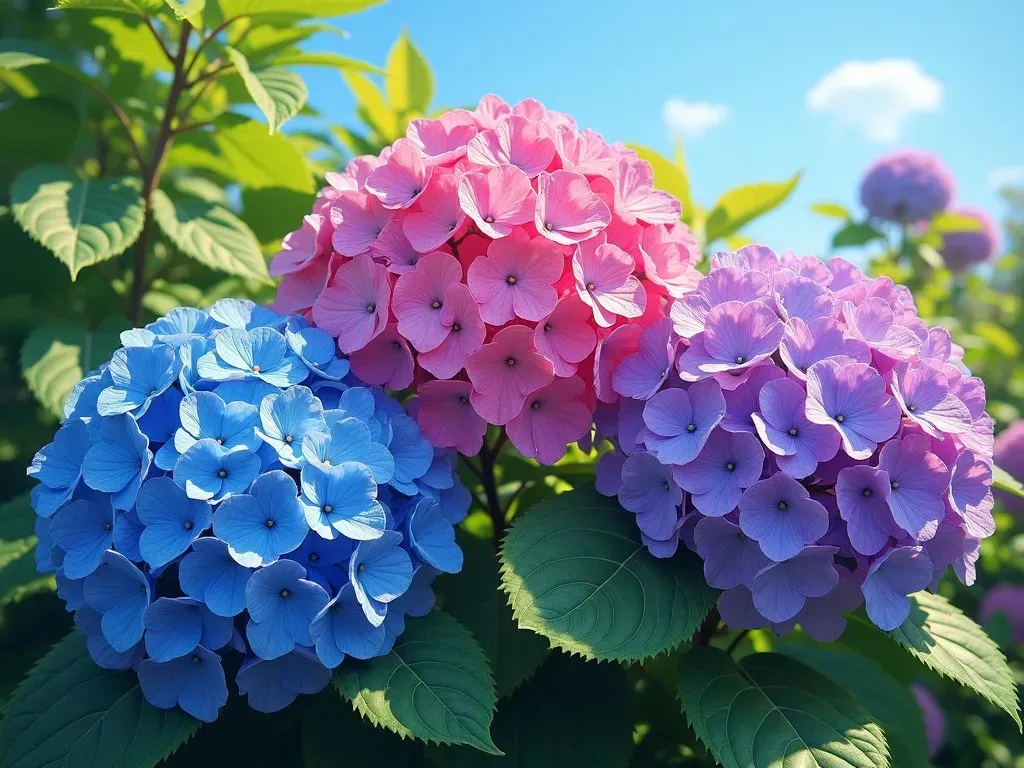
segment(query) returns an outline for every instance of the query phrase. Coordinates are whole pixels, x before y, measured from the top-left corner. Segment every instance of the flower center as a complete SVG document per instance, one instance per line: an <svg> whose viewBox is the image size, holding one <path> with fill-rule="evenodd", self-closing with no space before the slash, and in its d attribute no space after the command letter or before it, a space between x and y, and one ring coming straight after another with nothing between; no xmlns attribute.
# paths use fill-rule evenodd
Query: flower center
<svg viewBox="0 0 1024 768"><path fill-rule="evenodd" d="M844 415L840 414L836 415L835 419L838 423L842 423L846 420L845 419Z"/></svg>
<svg viewBox="0 0 1024 768"><path fill-rule="evenodd" d="M191 658L192 662L195 663L199 663L201 662L201 658L198 654L194 654Z"/></svg>
<svg viewBox="0 0 1024 768"><path fill-rule="evenodd" d="M332 505L323 505L322 510L324 513L329 514L333 511L333 509Z"/></svg>
<svg viewBox="0 0 1024 768"><path fill-rule="evenodd" d="M269 520L266 520L265 524L268 529L272 528L276 525L276 521L272 519L267 519Z"/></svg>
<svg viewBox="0 0 1024 768"><path fill-rule="evenodd" d="M315 552L311 552L308 557L309 562L318 562L319 558L318 554Z"/></svg>
<svg viewBox="0 0 1024 768"><path fill-rule="evenodd" d="M366 567L365 563L360 563L358 567L358 571L360 572L364 572L366 568Z"/></svg>
<svg viewBox="0 0 1024 768"><path fill-rule="evenodd" d="M294 441L294 437L291 434L287 434L284 438L284 442L288 443L286 444L290 444Z"/></svg>
<svg viewBox="0 0 1024 768"><path fill-rule="evenodd" d="M281 597L285 598L289 597L291 593L290 592L287 588L283 588L280 592Z"/></svg>
<svg viewBox="0 0 1024 768"><path fill-rule="evenodd" d="M873 495L872 490L869 488L865 488L862 494L865 498L869 498Z"/></svg>
<svg viewBox="0 0 1024 768"><path fill-rule="evenodd" d="M451 331L453 332L457 332L461 331L461 326L457 323L456 323L451 326Z"/></svg>
<svg viewBox="0 0 1024 768"><path fill-rule="evenodd" d="M730 472L734 471L736 466L735 463L730 461L725 465L725 469Z"/></svg>
<svg viewBox="0 0 1024 768"><path fill-rule="evenodd" d="M596 287L594 282L591 281L586 283L586 287L588 291L594 291Z"/></svg>
<svg viewBox="0 0 1024 768"><path fill-rule="evenodd" d="M227 477L227 471L224 469L220 469L217 474L218 477L222 479Z"/></svg>
<svg viewBox="0 0 1024 768"><path fill-rule="evenodd" d="M735 359L736 364L741 364L745 362L745 358L741 355L737 355Z"/></svg>
<svg viewBox="0 0 1024 768"><path fill-rule="evenodd" d="M108 522L104 524L104 530L105 532L109 532L113 529L112 523Z"/></svg>
<svg viewBox="0 0 1024 768"><path fill-rule="evenodd" d="M898 490L900 486L899 482L898 481L895 481L891 482L891 488L894 490Z"/></svg>
<svg viewBox="0 0 1024 768"><path fill-rule="evenodd" d="M696 428L696 424L690 423L692 424L687 425L686 430L687 428L687 432L691 433L695 432Z"/></svg>
<svg viewBox="0 0 1024 768"><path fill-rule="evenodd" d="M460 403L464 404L468 404L469 402L469 397L466 395L461 395L459 398Z"/></svg>
<svg viewBox="0 0 1024 768"><path fill-rule="evenodd" d="M224 445L225 440L221 437L218 437L216 440L219 445Z"/></svg>
<svg viewBox="0 0 1024 768"><path fill-rule="evenodd" d="M789 435L794 436L794 437L798 435L798 430L794 427L793 427L788 430Z"/></svg>
<svg viewBox="0 0 1024 768"><path fill-rule="evenodd" d="M549 222L544 223L544 228L548 231L552 231L553 229L553 225Z"/></svg>
<svg viewBox="0 0 1024 768"><path fill-rule="evenodd" d="M485 223L493 223L494 221L494 217L489 215L484 218Z"/></svg>
<svg viewBox="0 0 1024 768"><path fill-rule="evenodd" d="M448 223L449 231L453 231L455 230L457 225L456 222L452 221Z"/></svg>
<svg viewBox="0 0 1024 768"><path fill-rule="evenodd" d="M258 365L254 365L252 368L252 372L257 373L261 372L261 367Z"/></svg>
<svg viewBox="0 0 1024 768"><path fill-rule="evenodd" d="M517 362L515 358L511 357L507 357L509 358L506 358L505 363L510 368L515 366Z"/></svg>
<svg viewBox="0 0 1024 768"><path fill-rule="evenodd" d="M780 501L777 505L778 510L782 511L786 511L788 508L788 503L785 501Z"/></svg>
<svg viewBox="0 0 1024 768"><path fill-rule="evenodd" d="M663 482L663 488L665 492L669 492L670 490L670 484L667 480Z"/></svg>
<svg viewBox="0 0 1024 768"><path fill-rule="evenodd" d="M191 521L186 521L183 525L184 529L187 531L191 531L193 528L193 522Z"/></svg>
<svg viewBox="0 0 1024 768"><path fill-rule="evenodd" d="M912 413L916 411L916 406L914 405L908 405L908 411Z"/></svg>
<svg viewBox="0 0 1024 768"><path fill-rule="evenodd" d="M438 300L434 300L430 306L434 309L440 309L442 306L442 302Z"/></svg>
<svg viewBox="0 0 1024 768"><path fill-rule="evenodd" d="M510 275L506 278L506 282L510 285L515 285L517 281L517 279L514 275Z"/></svg>
<svg viewBox="0 0 1024 768"><path fill-rule="evenodd" d="M542 329L546 332L550 332L552 329L552 327L550 323L545 323Z"/></svg>
<svg viewBox="0 0 1024 768"><path fill-rule="evenodd" d="M412 195L413 196L419 195L422 190L421 189L417 187L413 187L411 191Z"/></svg>
<svg viewBox="0 0 1024 768"><path fill-rule="evenodd" d="M376 305L372 303L366 305L366 312L370 314L374 313L376 310Z"/></svg>
<svg viewBox="0 0 1024 768"><path fill-rule="evenodd" d="M397 341L393 341L392 344L392 348L396 351L401 349L401 343Z"/></svg>
<svg viewBox="0 0 1024 768"><path fill-rule="evenodd" d="M537 400L536 400L531 403L531 409L536 410L540 410L542 406L541 401Z"/></svg>

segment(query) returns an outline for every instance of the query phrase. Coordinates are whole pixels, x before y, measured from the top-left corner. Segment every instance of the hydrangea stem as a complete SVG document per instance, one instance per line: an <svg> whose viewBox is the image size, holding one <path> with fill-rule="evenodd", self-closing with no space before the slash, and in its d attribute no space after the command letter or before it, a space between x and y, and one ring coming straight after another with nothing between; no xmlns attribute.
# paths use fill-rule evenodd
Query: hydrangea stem
<svg viewBox="0 0 1024 768"><path fill-rule="evenodd" d="M484 445L480 453L481 464L479 476L486 495L487 511L491 518L493 526L496 545L501 539L506 529L505 511L502 507L498 493L494 469L496 460L502 449L507 438L503 429L493 446Z"/></svg>
<svg viewBox="0 0 1024 768"><path fill-rule="evenodd" d="M720 622L720 616L716 607L712 609L698 630L692 641L693 647L709 645L711 640L718 630Z"/></svg>

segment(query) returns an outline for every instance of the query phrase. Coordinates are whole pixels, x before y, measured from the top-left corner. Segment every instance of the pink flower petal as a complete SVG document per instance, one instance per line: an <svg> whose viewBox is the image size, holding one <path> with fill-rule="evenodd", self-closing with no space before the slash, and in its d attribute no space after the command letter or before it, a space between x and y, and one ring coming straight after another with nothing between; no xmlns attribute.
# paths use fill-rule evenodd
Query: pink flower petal
<svg viewBox="0 0 1024 768"><path fill-rule="evenodd" d="M668 224L679 220L681 213L681 203L668 193L653 188L653 172L649 163L638 160L620 160L616 169L615 187L617 198L617 211L628 224L638 220L651 224Z"/></svg>
<svg viewBox="0 0 1024 768"><path fill-rule="evenodd" d="M394 214L385 208L375 196L360 192L343 192L338 195L330 209L331 220L335 227L332 241L333 249L344 256L355 256L365 252L373 245Z"/></svg>
<svg viewBox="0 0 1024 768"><path fill-rule="evenodd" d="M403 221L404 233L412 247L421 253L432 252L451 238L456 240L463 234L467 226L466 213L460 208L458 189L458 180L454 174L435 175L430 185L418 200L418 210L413 210Z"/></svg>
<svg viewBox="0 0 1024 768"><path fill-rule="evenodd" d="M478 306L467 287L460 283L449 286L445 292L441 320L448 332L444 340L435 349L419 354L418 361L423 368L440 379L450 378L459 373L465 365L466 357L481 347L486 335L486 328Z"/></svg>
<svg viewBox="0 0 1024 768"><path fill-rule="evenodd" d="M466 369L473 386L472 400L477 412L491 424L505 424L520 412L528 395L552 381L554 377L552 364L534 348L531 329L523 326L509 326L498 332L490 343L484 345L467 358Z"/></svg>
<svg viewBox="0 0 1024 768"><path fill-rule="evenodd" d="M392 209L407 208L417 200L427 187L431 179L433 168L424 161L423 155L417 146L406 139L401 139L393 145L393 151L387 161L371 173L366 182L366 190L377 197L385 208Z"/></svg>
<svg viewBox="0 0 1024 768"><path fill-rule="evenodd" d="M317 215L305 215L303 219L303 226L298 230L290 233L283 238L281 249L273 258L270 264L269 271L272 276L281 276L298 272L307 267L317 257L323 254L325 250L318 244L318 234L324 223L324 217Z"/></svg>
<svg viewBox="0 0 1024 768"><path fill-rule="evenodd" d="M463 175L458 183L458 192L461 208L471 217L482 232L495 239L507 236L515 225L525 224L533 219L536 195L526 174L516 166L499 166L484 172L470 172Z"/></svg>
<svg viewBox="0 0 1024 768"><path fill-rule="evenodd" d="M521 169L531 178L547 168L555 154L555 146L546 129L539 123L518 115L510 115L501 119L493 130L486 130L478 134L468 145L467 157L472 163L485 166L513 165Z"/></svg>
<svg viewBox="0 0 1024 768"><path fill-rule="evenodd" d="M510 237L492 242L485 257L476 259L468 270L467 282L474 297L480 304L481 317L490 325L503 325L517 316L530 321L538 321L553 310L558 295L552 285L562 273L564 258L558 247L540 237L529 240L525 232L516 229Z"/></svg>
<svg viewBox="0 0 1024 768"><path fill-rule="evenodd" d="M475 411L470 401L471 383L463 381L432 381L422 384L418 389L419 406L416 418L421 430L435 448L454 448L467 457L476 455L481 449L487 424Z"/></svg>
<svg viewBox="0 0 1024 768"><path fill-rule="evenodd" d="M538 177L537 202L534 220L538 233L557 243L571 245L592 237L611 222L611 213L604 201L593 192L584 175L564 170L557 170L550 174L542 172Z"/></svg>
<svg viewBox="0 0 1024 768"><path fill-rule="evenodd" d="M520 413L509 421L507 430L510 440L524 457L537 459L544 464L552 464L564 455L569 444L580 439L590 431L591 413L579 399L584 390L583 382L578 376L568 378L559 378L531 394L527 399L527 403Z"/></svg>
<svg viewBox="0 0 1024 768"><path fill-rule="evenodd" d="M339 266L313 306L313 316L315 324L337 338L339 349L344 353L348 354L362 348L385 329L387 323L391 291L386 268L373 262L368 255L359 255Z"/></svg>
<svg viewBox="0 0 1024 768"><path fill-rule="evenodd" d="M596 344L596 334L588 322L592 312L576 296L568 295L558 301L553 311L537 324L534 334L534 343L538 350L553 363L555 375L563 377L570 376L576 373L578 363L582 362L594 349Z"/></svg>
<svg viewBox="0 0 1024 768"><path fill-rule="evenodd" d="M415 268L400 277L395 286L393 309L398 321L398 330L420 352L430 351L442 343L449 332L442 321L442 311L445 294L449 286L460 283L462 276L461 264L452 256L441 252L435 252L420 259Z"/></svg>
<svg viewBox="0 0 1024 768"><path fill-rule="evenodd" d="M311 308L323 290L327 281L329 258L319 258L300 271L285 275L278 287L277 295L271 307L274 311L284 314L301 313Z"/></svg>
<svg viewBox="0 0 1024 768"><path fill-rule="evenodd" d="M366 346L352 354L350 358L352 370L359 379L367 384L377 385L393 390L401 390L406 388L413 382L414 361L409 347L395 323L389 323L381 334L369 342Z"/></svg>

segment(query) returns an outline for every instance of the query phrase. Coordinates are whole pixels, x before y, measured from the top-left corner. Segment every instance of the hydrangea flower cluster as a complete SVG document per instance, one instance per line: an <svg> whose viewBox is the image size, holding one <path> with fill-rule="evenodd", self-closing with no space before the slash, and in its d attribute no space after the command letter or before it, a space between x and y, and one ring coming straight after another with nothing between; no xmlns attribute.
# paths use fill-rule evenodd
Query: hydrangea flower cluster
<svg viewBox="0 0 1024 768"><path fill-rule="evenodd" d="M996 464L1005 470L1013 477L1019 481L1024 481L1024 419L1018 419L1010 424L996 436L994 443L994 459ZM996 489L995 494L1005 508L1024 521L1024 499L1014 494Z"/></svg>
<svg viewBox="0 0 1024 768"><path fill-rule="evenodd" d="M642 331L639 350L623 358L612 374L612 386L621 397L615 408L598 412L598 433L613 440L615 450L600 457L597 488L633 512L648 548L659 557L672 556L681 539L702 558L708 584L723 591L717 608L732 627L790 630L798 623L815 639L834 640L846 627L841 613L864 603L871 621L887 631L901 625L911 609L907 595L935 584L949 564L968 585L974 581L980 539L994 533L992 482L993 421L985 412L985 386L961 364L962 352L944 328L927 328L917 314L910 292L887 278L869 279L847 260L777 255L765 246L753 245L734 253L718 253L696 290L674 301L669 316Z"/></svg>
<svg viewBox="0 0 1024 768"><path fill-rule="evenodd" d="M978 614L978 619L981 624L986 627L998 616L1003 616L1008 623L1011 635L1009 639L1011 643L1024 645L1024 585L1003 582L996 585L987 591L980 604Z"/></svg>
<svg viewBox="0 0 1024 768"><path fill-rule="evenodd" d="M876 160L866 172L861 184L860 199L872 218L899 223L915 223L929 220L936 214L946 209L953 199L955 186L953 177L940 158L932 154L916 150L902 150L884 155Z"/></svg>
<svg viewBox="0 0 1024 768"><path fill-rule="evenodd" d="M944 234L940 252L947 267L955 272L962 272L975 265L992 260L1001 248L999 227L985 211L979 208L963 206L950 209L951 213L970 218L977 222L978 229L971 231L957 231Z"/></svg>
<svg viewBox="0 0 1024 768"><path fill-rule="evenodd" d="M135 669L145 698L160 709L178 706L198 719L212 722L229 697L222 660L235 653L242 659L235 683L254 709L275 712L301 694L320 691L347 655L361 660L389 653L408 616L429 613L434 599L430 583L439 572L459 572L463 562L452 528L468 511L469 494L455 479L452 451L435 451L400 404L376 388L364 387L350 372L350 361L336 357L334 339L297 317L286 317L244 301L221 300L207 312L181 307L143 328L126 331L113 358L74 387L54 440L37 453L27 473L40 481L31 494L38 521L37 568L52 572L96 663L106 669Z"/></svg>
<svg viewBox="0 0 1024 768"><path fill-rule="evenodd" d="M405 137L375 156L356 157L342 173L332 174L301 229L288 235L271 265L272 274L283 276L275 306L281 311L300 312L334 337L362 381L396 390L413 387L418 397L417 422L435 447L476 455L488 425L503 425L520 454L551 464L563 455L567 445L588 435L596 402L611 399L610 370L617 358L635 351L640 328L663 315L668 302L693 287L699 277L691 265L700 255L698 244L680 218L680 201L654 188L651 166L621 144L610 145L591 130L579 131L571 119L528 98L513 107L488 94L474 111L455 109L437 118L412 121Z"/></svg>

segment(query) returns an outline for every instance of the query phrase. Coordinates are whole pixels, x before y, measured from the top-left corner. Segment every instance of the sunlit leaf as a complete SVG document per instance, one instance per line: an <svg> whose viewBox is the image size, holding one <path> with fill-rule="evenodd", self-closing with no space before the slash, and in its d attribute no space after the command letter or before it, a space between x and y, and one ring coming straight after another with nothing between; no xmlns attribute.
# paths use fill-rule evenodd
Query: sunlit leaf
<svg viewBox="0 0 1024 768"><path fill-rule="evenodd" d="M781 205L791 194L800 180L801 174L799 172L784 182L767 182L744 185L733 189L722 195L708 215L705 225L706 242L710 243L735 233L748 223Z"/></svg>
<svg viewBox="0 0 1024 768"><path fill-rule="evenodd" d="M383 95L375 84L364 75L354 72L343 72L343 77L355 96L358 105L364 113L370 125L379 135L383 139L390 142L399 137L399 120L398 116L385 100Z"/></svg>
<svg viewBox="0 0 1024 768"><path fill-rule="evenodd" d="M434 80L429 64L410 39L407 32L403 31L389 53L386 71L386 88L388 99L393 109L400 113L415 111L422 113L427 109L434 95Z"/></svg>
<svg viewBox="0 0 1024 768"><path fill-rule="evenodd" d="M298 113L308 98L308 91L305 83L299 75L279 67L274 67L261 70L253 70L244 55L236 49L228 47L227 52L229 59L242 79L250 96L267 119L270 133L275 133L285 122Z"/></svg>
<svg viewBox="0 0 1024 768"><path fill-rule="evenodd" d="M993 486L1001 490L1024 498L1024 486L1016 479L1005 470L998 466L993 466Z"/></svg>
<svg viewBox="0 0 1024 768"><path fill-rule="evenodd" d="M673 195L681 201L684 220L692 215L692 204L689 181L685 169L674 163L650 148L634 144L626 145L636 151L639 158L650 163L654 174L654 180L655 186ZM678 145L681 151L681 138Z"/></svg>
<svg viewBox="0 0 1024 768"><path fill-rule="evenodd" d="M832 241L832 249L861 246L876 240L884 240L884 234L870 225L863 223L851 222L836 233Z"/></svg>
<svg viewBox="0 0 1024 768"><path fill-rule="evenodd" d="M228 18L239 16L278 15L300 17L331 17L354 13L379 4L385 0L218 0L223 17Z"/></svg>
<svg viewBox="0 0 1024 768"><path fill-rule="evenodd" d="M841 204L833 202L820 202L811 205L811 211L824 217L848 221L852 220L852 216L848 210Z"/></svg>

